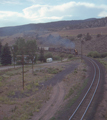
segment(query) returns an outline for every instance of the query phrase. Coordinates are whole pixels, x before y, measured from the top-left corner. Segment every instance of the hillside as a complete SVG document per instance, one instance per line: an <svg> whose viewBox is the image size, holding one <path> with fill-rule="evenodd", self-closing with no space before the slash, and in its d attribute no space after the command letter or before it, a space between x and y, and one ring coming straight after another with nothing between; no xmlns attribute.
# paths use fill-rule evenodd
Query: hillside
<svg viewBox="0 0 107 120"><path fill-rule="evenodd" d="M100 53L104 53L107 52L107 35L103 35L99 37L96 36L98 35L92 35L92 39L87 41L83 39L84 42L82 46L84 56L85 55L86 55L91 51L96 51ZM75 42L76 46L77 51L78 49L79 55L81 52L81 42L78 38Z"/></svg>
<svg viewBox="0 0 107 120"><path fill-rule="evenodd" d="M14 44L18 37L22 37L26 40L36 39L37 41L37 45L40 46L60 47L60 46L72 48L76 48L80 54L80 41L77 37L78 34L83 34L84 37L88 32L92 37L92 39L88 41L85 41L83 47L84 53L85 55L92 50L95 51L102 52L106 52L107 48L106 49L107 43L107 18L103 18L99 19L92 18L90 19L83 20L69 21L63 21L47 23L36 24L22 25L23 26L8 27L0 28L0 40L4 45L6 42L10 45ZM100 34L102 35L98 38L97 35ZM85 39L83 38L82 38L83 40Z"/></svg>
<svg viewBox="0 0 107 120"><path fill-rule="evenodd" d="M23 33L27 31L34 30L43 30L54 31L65 30L78 29L89 28L102 27L106 27L107 25L107 16L106 18L94 19L94 18L92 19L80 20L64 21L52 22L48 23L32 24L25 25L12 27L4 27L0 28L0 36L8 36L13 35L17 33Z"/></svg>

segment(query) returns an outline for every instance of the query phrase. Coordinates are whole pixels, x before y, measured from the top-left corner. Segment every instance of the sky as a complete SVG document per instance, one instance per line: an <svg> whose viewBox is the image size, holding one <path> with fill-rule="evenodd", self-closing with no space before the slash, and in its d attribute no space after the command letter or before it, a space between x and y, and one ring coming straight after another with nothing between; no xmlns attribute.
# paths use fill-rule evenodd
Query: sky
<svg viewBox="0 0 107 120"><path fill-rule="evenodd" d="M107 17L107 0L69 0L0 0L0 27L15 26L27 24L33 23L37 24L38 23L44 23L56 21L71 20L82 20L90 18L98 18Z"/></svg>

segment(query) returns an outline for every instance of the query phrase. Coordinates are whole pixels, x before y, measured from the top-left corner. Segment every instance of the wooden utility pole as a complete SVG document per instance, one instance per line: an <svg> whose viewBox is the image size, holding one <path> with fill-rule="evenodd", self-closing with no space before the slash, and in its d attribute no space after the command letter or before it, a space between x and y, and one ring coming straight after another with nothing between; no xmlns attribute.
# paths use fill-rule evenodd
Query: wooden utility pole
<svg viewBox="0 0 107 120"><path fill-rule="evenodd" d="M14 63L14 70L15 68L15 55L13 55ZM14 54L15 54L15 53L14 52Z"/></svg>
<svg viewBox="0 0 107 120"><path fill-rule="evenodd" d="M81 42L81 63L82 61L82 40Z"/></svg>
<svg viewBox="0 0 107 120"><path fill-rule="evenodd" d="M32 74L33 72L33 58L34 60L33 55L31 59L32 59Z"/></svg>
<svg viewBox="0 0 107 120"><path fill-rule="evenodd" d="M15 67L15 54L14 47L12 45L11 50L13 58L12 56L12 63L14 60L14 69Z"/></svg>
<svg viewBox="0 0 107 120"><path fill-rule="evenodd" d="M82 45L84 42L85 41L81 40L81 63L82 61L83 52Z"/></svg>
<svg viewBox="0 0 107 120"><path fill-rule="evenodd" d="M22 81L23 91L24 89L24 54L22 52Z"/></svg>

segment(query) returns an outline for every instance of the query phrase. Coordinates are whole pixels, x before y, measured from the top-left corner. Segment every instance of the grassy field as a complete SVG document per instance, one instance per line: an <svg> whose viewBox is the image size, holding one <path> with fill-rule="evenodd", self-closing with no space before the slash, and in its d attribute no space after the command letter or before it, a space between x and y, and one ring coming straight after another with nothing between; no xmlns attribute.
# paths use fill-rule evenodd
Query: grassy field
<svg viewBox="0 0 107 120"><path fill-rule="evenodd" d="M32 71L31 66L25 66L24 71L24 82L25 80L24 87L24 91L22 85L22 68L14 68L6 70L0 71L0 110L0 120L25 120L30 119L34 112L39 112L41 107L42 107L42 104L49 100L49 97L53 87L51 86L44 87L41 89L39 89L39 84L51 78L56 74L64 70L66 65L69 65L69 62L60 62L56 65L57 64L51 64L49 63L48 65L42 64L36 65L34 66L34 70L33 74Z"/></svg>

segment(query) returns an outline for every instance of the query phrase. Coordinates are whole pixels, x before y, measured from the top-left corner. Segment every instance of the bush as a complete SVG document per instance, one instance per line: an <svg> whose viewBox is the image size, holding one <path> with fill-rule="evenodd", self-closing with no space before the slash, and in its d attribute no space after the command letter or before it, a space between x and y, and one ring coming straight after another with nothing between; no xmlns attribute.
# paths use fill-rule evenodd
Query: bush
<svg viewBox="0 0 107 120"><path fill-rule="evenodd" d="M46 58L43 56L39 55L37 60L41 61L42 62L46 62Z"/></svg>
<svg viewBox="0 0 107 120"><path fill-rule="evenodd" d="M98 58L102 58L107 57L107 53L101 53L101 54L96 51L92 51L90 52L89 52L87 56L89 57Z"/></svg>
<svg viewBox="0 0 107 120"><path fill-rule="evenodd" d="M101 34L97 34L97 37L101 37Z"/></svg>
<svg viewBox="0 0 107 120"><path fill-rule="evenodd" d="M77 36L78 38L82 38L82 34L78 34Z"/></svg>
<svg viewBox="0 0 107 120"><path fill-rule="evenodd" d="M48 68L47 72L50 74L57 74L57 73L61 72L61 70L57 68Z"/></svg>
<svg viewBox="0 0 107 120"><path fill-rule="evenodd" d="M70 40L73 41L76 39L73 37L71 37Z"/></svg>
<svg viewBox="0 0 107 120"><path fill-rule="evenodd" d="M60 57L58 56L53 56L53 60L60 60Z"/></svg>
<svg viewBox="0 0 107 120"><path fill-rule="evenodd" d="M100 56L102 58L106 57L107 55L107 53L101 53Z"/></svg>
<svg viewBox="0 0 107 120"><path fill-rule="evenodd" d="M57 118L53 117L49 120L57 120L55 119Z"/></svg>
<svg viewBox="0 0 107 120"><path fill-rule="evenodd" d="M68 57L69 59L73 57L73 55L69 55Z"/></svg>
<svg viewBox="0 0 107 120"><path fill-rule="evenodd" d="M74 93L74 91L71 87L68 93L65 97L64 99L66 100L68 98Z"/></svg>
<svg viewBox="0 0 107 120"><path fill-rule="evenodd" d="M53 57L52 53L49 52L45 54L45 58L47 59L48 58L53 58Z"/></svg>
<svg viewBox="0 0 107 120"><path fill-rule="evenodd" d="M100 57L100 54L96 51L93 51L89 52L87 56L89 57L98 58Z"/></svg>
<svg viewBox="0 0 107 120"><path fill-rule="evenodd" d="M85 37L86 42L87 40L91 40L92 38L90 34L88 32L86 36Z"/></svg>
<svg viewBox="0 0 107 120"><path fill-rule="evenodd" d="M38 81L37 83L36 81L35 86L38 87L39 85Z"/></svg>

